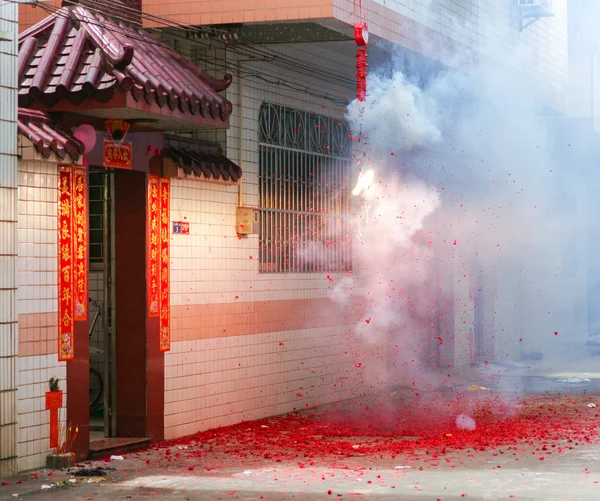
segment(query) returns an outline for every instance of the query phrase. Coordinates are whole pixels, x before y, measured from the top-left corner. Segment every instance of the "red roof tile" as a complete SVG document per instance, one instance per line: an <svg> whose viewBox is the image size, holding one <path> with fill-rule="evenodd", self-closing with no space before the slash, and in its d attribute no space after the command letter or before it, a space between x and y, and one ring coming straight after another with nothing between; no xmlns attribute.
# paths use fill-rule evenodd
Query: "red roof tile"
<svg viewBox="0 0 600 501"><path fill-rule="evenodd" d="M186 174L201 178L211 179L228 182L237 182L242 176L242 169L223 154L221 147L217 142L198 140L188 140L181 138L165 137L165 147L162 153L163 156L172 160L177 165L184 170Z"/></svg>
<svg viewBox="0 0 600 501"><path fill-rule="evenodd" d="M116 91L131 93L135 99L187 113L227 120L232 110L232 103L217 93L230 86L232 75L226 75L224 80L217 80L131 24L102 15L82 5L64 6L57 12L20 34L18 71L19 81L19 105L27 108L39 99L47 106L51 106L61 99L67 99L76 105L88 98L106 102Z"/></svg>
<svg viewBox="0 0 600 501"><path fill-rule="evenodd" d="M77 161L84 152L84 145L79 141L70 135L60 130L55 123L51 120L49 116L42 112L20 108L18 109L18 131L35 145L38 150L44 157L49 158L53 152L60 158L65 159L68 155L72 160Z"/></svg>

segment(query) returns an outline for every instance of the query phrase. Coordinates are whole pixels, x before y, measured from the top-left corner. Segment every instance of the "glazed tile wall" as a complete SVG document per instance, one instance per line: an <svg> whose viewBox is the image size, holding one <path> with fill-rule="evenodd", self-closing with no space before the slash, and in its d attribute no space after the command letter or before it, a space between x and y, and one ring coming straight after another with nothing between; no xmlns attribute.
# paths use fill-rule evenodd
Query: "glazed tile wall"
<svg viewBox="0 0 600 501"><path fill-rule="evenodd" d="M60 425L64 426L66 419L66 364L58 361L56 353L46 355L19 357L19 397L18 408L19 412L18 461L19 471L43 467L46 463L46 458L50 451L49 442L49 434L50 426L49 411L45 410L45 393L48 389L48 380L52 377L60 378L60 386L63 391L63 407L59 413Z"/></svg>
<svg viewBox="0 0 600 501"><path fill-rule="evenodd" d="M384 342L361 346L350 327L309 329L216 339L176 342L165 358L165 436L169 438L190 434L203 429L234 424L243 420L251 420L357 396L365 392L381 387L385 377L379 370L385 363L375 366L367 362L384 357L379 348Z"/></svg>
<svg viewBox="0 0 600 501"><path fill-rule="evenodd" d="M0 30L9 40L0 41L0 241L0 479L16 473L17 465L16 457L17 453L16 441L17 429L17 374L18 360L17 355L18 331L16 302L17 288L16 278L17 258L17 161L16 140L17 84L16 79L17 55L16 38L18 26L16 4L3 1L0 5Z"/></svg>
<svg viewBox="0 0 600 501"><path fill-rule="evenodd" d="M258 234L238 239L235 230L235 210L238 200L238 187L205 182L174 180L171 193L171 219L190 222L190 235L171 235L171 256L172 350L165 355L165 435L170 438L217 426L221 426L351 397L381 386L386 379L380 368L386 367L385 343L382 333L376 333L370 345L355 332L357 310L344 311L329 299L333 284L344 274L332 274L333 283L327 279L327 273L307 274L258 274ZM239 162L239 136L242 129L243 205L258 206L258 113L263 100L341 118L344 110L328 100L293 91L275 83L278 78L288 78L335 95L352 95L353 88L336 87L309 76L288 72L267 63L260 63L260 74L267 74L273 84L246 75L241 83L243 99L239 99L239 81L226 92L234 109L226 139L227 155ZM319 60L324 67L339 69L340 74L351 76L354 61L350 50L346 61L337 45L307 47L297 46L275 47L279 51L303 60ZM258 67L243 62L244 75ZM228 60L235 67L237 61Z"/></svg>
<svg viewBox="0 0 600 501"><path fill-rule="evenodd" d="M45 393L48 389L48 380L52 377L61 378L60 386L65 395L59 421L64 424L66 417L66 363L57 361L57 204L58 169L57 164L40 157L36 150L21 137L21 141L18 180L18 299L19 327L18 418L19 422L18 445L18 466L20 471L44 466L49 449L49 411L45 411Z"/></svg>
<svg viewBox="0 0 600 501"><path fill-rule="evenodd" d="M19 163L19 226L18 230L19 244L19 301L18 308L19 314L51 313L56 311L57 291L57 201L58 172L57 165L33 156L32 146L22 149L24 160ZM32 157L28 156L31 151Z"/></svg>

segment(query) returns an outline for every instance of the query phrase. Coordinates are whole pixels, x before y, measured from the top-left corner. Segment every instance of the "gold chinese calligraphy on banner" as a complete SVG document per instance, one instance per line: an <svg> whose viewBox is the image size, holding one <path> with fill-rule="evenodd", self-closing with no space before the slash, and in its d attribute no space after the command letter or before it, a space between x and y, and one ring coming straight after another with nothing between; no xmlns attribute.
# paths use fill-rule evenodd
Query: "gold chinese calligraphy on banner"
<svg viewBox="0 0 600 501"><path fill-rule="evenodd" d="M65 361L74 359L74 326L73 275L73 256L72 252L73 244L72 212L73 188L73 172L71 167L61 167L59 173L58 214L58 336L58 361Z"/></svg>
<svg viewBox="0 0 600 501"><path fill-rule="evenodd" d="M170 206L170 186L168 178L161 178L160 181L160 241L160 341L160 351L165 352L170 350L170 264L169 240Z"/></svg>
<svg viewBox="0 0 600 501"><path fill-rule="evenodd" d="M85 168L74 168L73 173L73 248L73 254L74 268L73 268L75 311L75 320L87 320L88 316L88 242L87 185L87 174Z"/></svg>
<svg viewBox="0 0 600 501"><path fill-rule="evenodd" d="M88 259L87 174L84 168L69 166L61 166L59 171L58 202L58 355L59 361L73 360L75 355L74 334L74 320L87 320L88 263Z"/></svg>
<svg viewBox="0 0 600 501"><path fill-rule="evenodd" d="M148 238L147 242L148 264L148 310L149 316L159 316L159 351L165 352L170 350L170 247L169 241L170 215L170 186L169 179L155 176L149 176L148 187Z"/></svg>

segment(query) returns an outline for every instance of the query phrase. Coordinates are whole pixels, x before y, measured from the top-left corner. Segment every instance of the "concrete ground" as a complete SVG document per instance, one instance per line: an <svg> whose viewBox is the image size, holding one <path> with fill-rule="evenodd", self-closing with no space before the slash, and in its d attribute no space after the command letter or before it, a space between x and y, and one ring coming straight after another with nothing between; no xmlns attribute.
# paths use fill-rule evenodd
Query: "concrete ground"
<svg viewBox="0 0 600 501"><path fill-rule="evenodd" d="M352 500L371 499L381 501L400 499L420 501L437 500L450 501L462 499L487 500L533 500L596 501L600 499L600 447L596 444L541 462L534 456L516 466L509 456L494 456L490 453L478 453L469 458L466 454L449 454L450 462L432 470L419 470L419 463L406 464L400 457L393 461L371 458L361 458L341 463L335 467L300 468L295 464L273 464L258 468L248 468L241 462L207 471L189 471L178 466L155 468L146 466L144 458L130 456L122 461L112 461L110 467L115 469L104 479L78 479L76 484L42 489L43 485L68 480L68 476L55 474L48 478L46 472L39 472L39 478L2 487L0 499L25 498L32 501L53 500L210 500L230 499L247 500ZM100 461L90 466L109 466Z"/></svg>
<svg viewBox="0 0 600 501"><path fill-rule="evenodd" d="M33 501L52 500L259 500L376 500L453 501L465 499L483 500L600 501L600 444L598 438L600 427L600 395L595 391L576 395L547 395L523 415L527 419L545 419L539 412L553 412L548 431L520 432L521 428L490 424L489 433L494 434L495 446L434 450L436 446L424 441L423 450L409 448L390 455L389 447L398 437L387 435L379 437L340 436L339 422L329 419L333 415L338 417L354 410L365 417L379 404L377 413L387 412L400 402L400 412L390 414L390 419L401 420L416 408L427 409L431 402L439 401L437 396L423 402L412 391L391 391L379 396L320 409L314 419L318 430L329 428L333 433L306 438L323 452L326 442L331 444L331 452L315 456L294 441L278 441L281 437L305 428L304 421L290 421L275 431L276 421L270 420L239 426L231 432L207 432L193 440L183 439L156 448L124 455L122 459L105 460L83 463L81 471L90 474L97 468L107 476L75 476L66 472L52 472L44 470L10 479L0 489L0 500L23 498ZM567 422L569 426L586 428L574 440L561 424ZM448 440L469 434L447 428ZM477 430L479 443L486 435L485 423ZM382 449L380 453L362 446L374 443ZM337 446L349 440L354 452ZM263 444L260 434L261 429L270 434ZM286 448L297 448L298 456L290 455ZM460 393L459 400L464 403L467 393ZM433 406L432 412L437 413L441 408ZM502 438L501 433L516 434Z"/></svg>

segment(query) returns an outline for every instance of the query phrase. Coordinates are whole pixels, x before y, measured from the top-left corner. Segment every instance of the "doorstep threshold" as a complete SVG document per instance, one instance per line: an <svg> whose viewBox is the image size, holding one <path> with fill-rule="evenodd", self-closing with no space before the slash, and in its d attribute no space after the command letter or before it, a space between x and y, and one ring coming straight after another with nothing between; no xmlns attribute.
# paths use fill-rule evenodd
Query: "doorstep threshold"
<svg viewBox="0 0 600 501"><path fill-rule="evenodd" d="M145 448L150 445L152 439L148 437L111 437L98 440L90 441L89 448L89 458L95 458L104 457L110 454L128 452Z"/></svg>

